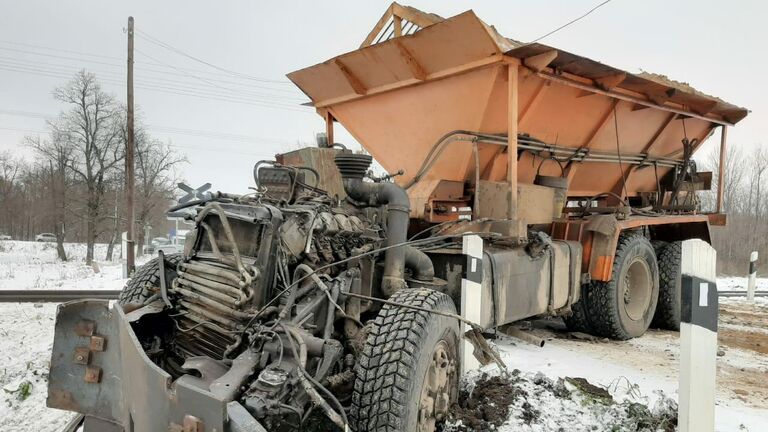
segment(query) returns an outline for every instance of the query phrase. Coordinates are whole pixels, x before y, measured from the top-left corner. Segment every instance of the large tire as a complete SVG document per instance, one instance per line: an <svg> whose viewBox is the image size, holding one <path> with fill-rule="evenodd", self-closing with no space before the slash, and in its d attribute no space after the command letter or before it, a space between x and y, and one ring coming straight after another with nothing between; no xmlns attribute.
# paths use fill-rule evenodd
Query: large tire
<svg viewBox="0 0 768 432"><path fill-rule="evenodd" d="M119 298L118 303L122 305L129 304L141 304L160 289L160 276L159 259L156 257L138 268L136 270L133 277L129 280L121 292ZM166 269L168 273L175 273L177 265L182 261L182 254L170 254L165 256L167 264Z"/></svg>
<svg viewBox="0 0 768 432"><path fill-rule="evenodd" d="M423 311L389 305L385 305L375 319L356 368L356 377L352 398L351 421L354 431L360 432L434 431L434 422L442 416L434 413L447 414L448 407L456 401L458 393L459 347L459 327L456 319ZM399 303L456 314L455 306L448 295L428 289L403 289L389 299ZM431 417L425 406L433 410Z"/></svg>
<svg viewBox="0 0 768 432"><path fill-rule="evenodd" d="M680 241L676 241L668 244L658 252L657 258L659 269L659 298L654 317L651 325L654 327L672 330L679 331L680 327L681 301L681 252L682 246Z"/></svg>
<svg viewBox="0 0 768 432"><path fill-rule="evenodd" d="M575 303L571 306L572 314L564 318L565 325L570 332L579 332L591 334L594 333L594 328L590 322L586 304L587 292L589 288L589 284L581 285L581 293L579 301Z"/></svg>
<svg viewBox="0 0 768 432"><path fill-rule="evenodd" d="M613 279L608 282L593 281L587 295L586 304L590 322L594 329L594 333L599 336L622 340L638 337L645 333L653 318L659 294L659 271L654 249L648 239L641 235L628 234L620 236L614 259L613 268Z"/></svg>

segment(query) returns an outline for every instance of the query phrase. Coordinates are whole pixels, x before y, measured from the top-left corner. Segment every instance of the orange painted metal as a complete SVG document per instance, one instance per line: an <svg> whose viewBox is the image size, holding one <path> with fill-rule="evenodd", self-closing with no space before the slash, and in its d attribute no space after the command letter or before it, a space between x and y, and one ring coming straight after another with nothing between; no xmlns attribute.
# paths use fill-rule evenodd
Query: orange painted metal
<svg viewBox="0 0 768 432"><path fill-rule="evenodd" d="M320 110L326 108L389 172L406 171L396 181L401 184L410 181L439 137L450 131L462 129L505 136L509 130L508 112L509 88L507 65L523 64L517 79L518 132L556 145L579 148L588 143L591 150L617 152L612 105L616 105L622 154L645 153L682 159L682 138L708 137L717 125L735 123L748 114L746 110L657 76L631 74L603 64L541 44L522 45L503 37L469 11L428 26L415 33L364 47L288 75L311 99ZM581 163L570 179L569 196L589 196L615 189L623 174L615 163ZM462 181L469 180L474 171L471 145L458 142L452 144L423 178ZM507 172L504 147L480 144L481 180L504 181ZM656 190L656 174L653 168L633 169L627 180L628 196ZM535 175L536 157L524 152L518 159L517 181L531 184ZM555 164L542 168L542 175L559 175ZM669 167L657 169L661 178L668 172ZM670 121L670 113L680 114Z"/></svg>
<svg viewBox="0 0 768 432"><path fill-rule="evenodd" d="M633 74L544 44L524 44L504 38L470 11L445 19L393 4L368 37L362 47L313 66L290 73L288 77L309 96L322 117L338 121L389 172L405 171L395 180L403 186L413 180L438 141L449 132L463 130L508 137L509 146L464 140L452 140L409 192L416 217L425 218L427 206L439 198L434 194L441 181L472 184L477 180L510 183L510 195L518 190L513 183L532 184L543 155L516 151L518 133L546 143L586 151L683 160L683 140L697 138L699 148L716 127L725 127L741 121L749 111L656 74ZM622 230L657 226L662 235L708 236L709 223L724 223L726 218L695 215L648 217L632 216L615 224L610 234L587 230L588 218L555 221L552 226L553 238L581 241L584 248L582 270L596 280L610 280L616 243ZM662 179L672 168L668 166L621 165L611 162L573 162L567 163L568 198L589 197L611 191L630 197L657 190L657 178ZM375 38L389 18L419 19L420 31L376 43ZM526 221L517 221L515 196L507 196L510 220L524 229L509 232L523 235ZM539 175L556 177L562 174L557 164L542 164ZM473 145L477 146L478 162L473 156Z"/></svg>

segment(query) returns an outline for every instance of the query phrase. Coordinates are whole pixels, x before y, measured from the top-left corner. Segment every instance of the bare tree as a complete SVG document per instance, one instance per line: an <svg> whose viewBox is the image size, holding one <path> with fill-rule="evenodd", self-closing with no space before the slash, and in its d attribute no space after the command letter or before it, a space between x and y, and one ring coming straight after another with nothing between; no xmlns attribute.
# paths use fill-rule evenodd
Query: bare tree
<svg viewBox="0 0 768 432"><path fill-rule="evenodd" d="M25 143L34 150L42 160L42 169L48 177L50 186L50 198L52 207L53 229L57 239L57 253L60 260L66 261L67 257L63 244L65 236L67 201L67 170L72 162L73 148L67 137L54 133L50 140L35 136L29 136L25 138Z"/></svg>
<svg viewBox="0 0 768 432"><path fill-rule="evenodd" d="M124 157L124 147L120 138L119 109L113 97L101 90L94 74L82 70L65 85L54 90L54 97L68 106L55 122L50 123L54 136L61 136L73 150L69 167L86 188L84 213L86 225L86 261L89 265L94 257L94 244L100 232L100 227L104 214L104 199L108 182L114 171L121 169L121 162Z"/></svg>
<svg viewBox="0 0 768 432"><path fill-rule="evenodd" d="M174 168L181 163L186 162L186 158L178 155L168 146L159 141L148 136L142 129L136 138L136 153L137 197L137 222L141 228L146 225L154 212L160 209L164 212L172 196L176 181ZM144 243L144 231L139 230L139 245ZM140 255L142 249L138 248Z"/></svg>

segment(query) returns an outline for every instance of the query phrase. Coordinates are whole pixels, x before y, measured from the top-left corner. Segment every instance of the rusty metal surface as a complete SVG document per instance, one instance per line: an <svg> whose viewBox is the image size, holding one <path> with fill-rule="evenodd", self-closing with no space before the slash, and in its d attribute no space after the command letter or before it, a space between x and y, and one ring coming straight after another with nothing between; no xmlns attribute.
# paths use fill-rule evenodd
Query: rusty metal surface
<svg viewBox="0 0 768 432"><path fill-rule="evenodd" d="M308 174L305 181L312 186L316 186L326 191L331 195L335 195L342 199L346 197L340 174L334 162L334 158L337 153L337 149L310 147L306 147L301 149L277 155L276 158L277 162L287 165L294 166L307 166L316 170L320 176L319 182L310 174Z"/></svg>
<svg viewBox="0 0 768 432"><path fill-rule="evenodd" d="M120 418L120 389L123 383L119 351L115 342L112 348L101 351L90 351L90 340L92 335L117 340L117 330L108 301L92 300L81 300L60 305L57 312L49 378L47 407L69 410L112 421Z"/></svg>
<svg viewBox="0 0 768 432"><path fill-rule="evenodd" d="M83 300L63 304L58 308L50 373L47 406L86 414L86 431L103 430L124 430L120 425L132 425L135 432L164 430L195 431L227 431L227 401L208 390L211 381L180 379L173 383L170 376L147 357L121 308L117 304L110 309L108 301ZM241 424L252 424L240 413L238 420Z"/></svg>

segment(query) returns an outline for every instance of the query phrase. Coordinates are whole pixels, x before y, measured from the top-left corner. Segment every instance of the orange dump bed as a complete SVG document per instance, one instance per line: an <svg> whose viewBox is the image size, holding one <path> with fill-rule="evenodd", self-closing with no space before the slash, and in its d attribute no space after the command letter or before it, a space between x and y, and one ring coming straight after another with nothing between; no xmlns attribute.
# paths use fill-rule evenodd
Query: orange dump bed
<svg viewBox="0 0 768 432"><path fill-rule="evenodd" d="M287 75L310 97L321 116L340 123L390 172L405 171L396 181L406 185L416 175L433 146L446 133L456 130L474 131L504 137L513 131L559 147L582 150L580 154L622 154L625 165L597 161L581 162L575 157L565 161L565 173L569 181L569 196L589 196L608 191L622 191L622 178L626 178L627 195L656 190L656 178L664 176L683 155L683 138L705 140L716 127L732 125L744 118L749 111L662 77L648 74L632 74L543 44L523 44L504 38L470 11L445 19L394 4L390 8L389 27L386 13L362 48ZM450 144L422 179L471 180L476 175L472 146L459 140ZM509 159L506 146L480 143L479 148L480 179L495 181L507 180ZM532 183L544 151L518 151L517 178L520 183ZM545 163L541 174L560 175L562 171L553 163ZM645 159L652 162L630 164L625 161Z"/></svg>

